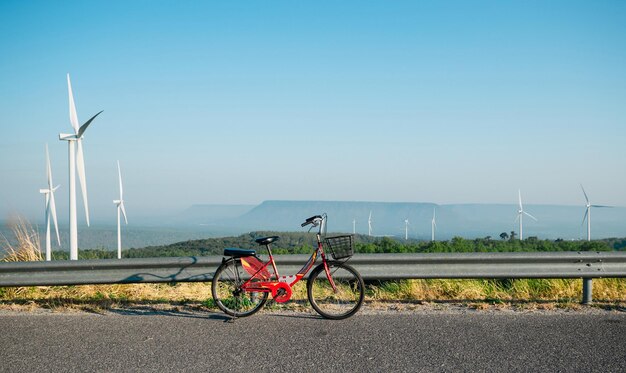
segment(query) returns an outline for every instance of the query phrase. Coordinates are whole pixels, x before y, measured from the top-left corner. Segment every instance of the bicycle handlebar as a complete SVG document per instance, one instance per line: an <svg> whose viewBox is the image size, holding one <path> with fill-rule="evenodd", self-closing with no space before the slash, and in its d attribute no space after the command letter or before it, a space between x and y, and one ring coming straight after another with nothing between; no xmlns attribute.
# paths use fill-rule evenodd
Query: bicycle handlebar
<svg viewBox="0 0 626 373"><path fill-rule="evenodd" d="M318 215L316 215L306 219L306 221L300 225L302 226L300 227L304 227L306 226L314 223L316 219L322 219L322 216Z"/></svg>

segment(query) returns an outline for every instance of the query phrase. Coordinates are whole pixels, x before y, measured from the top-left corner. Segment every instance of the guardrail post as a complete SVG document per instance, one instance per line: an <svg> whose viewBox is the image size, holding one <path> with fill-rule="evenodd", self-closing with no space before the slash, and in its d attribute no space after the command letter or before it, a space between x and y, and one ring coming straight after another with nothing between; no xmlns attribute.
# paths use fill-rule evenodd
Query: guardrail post
<svg viewBox="0 0 626 373"><path fill-rule="evenodd" d="M582 304L587 305L592 303L592 278L583 278L583 285Z"/></svg>

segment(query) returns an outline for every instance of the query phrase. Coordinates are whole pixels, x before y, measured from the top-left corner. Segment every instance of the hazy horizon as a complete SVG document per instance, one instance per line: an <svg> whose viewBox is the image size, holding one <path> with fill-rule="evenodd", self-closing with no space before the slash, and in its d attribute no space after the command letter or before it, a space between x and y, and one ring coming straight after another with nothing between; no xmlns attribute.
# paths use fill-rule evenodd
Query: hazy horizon
<svg viewBox="0 0 626 373"><path fill-rule="evenodd" d="M409 219L408 238L415 240L431 240L431 220L435 209L437 223L436 240L447 240L457 236L468 239L481 238L489 236L497 240L502 232L518 231L518 223L515 218L518 206L513 204L471 204L437 205L430 203L396 203L340 201L266 201L257 206L195 205L178 214L150 220L135 219L135 223L122 228L123 248L152 246L212 237L236 236L257 231L290 232L303 232L299 222L312 214L328 212L328 232L352 233L354 227L359 234L369 234L368 221L371 213L372 235L380 237L390 236L403 240L405 233L405 220ZM525 205L525 210L533 214L538 220L524 219L525 238L580 240L586 239L587 227L582 221L585 209L580 206L531 205ZM593 209L592 239L626 237L626 208L618 207L610 209ZM96 221L90 227L79 223L79 248L116 248L116 226L109 221ZM67 248L68 234L67 224L61 221L59 227L63 250ZM12 234L5 222L0 221L0 232L11 241ZM43 222L34 221L32 226L43 236Z"/></svg>
<svg viewBox="0 0 626 373"><path fill-rule="evenodd" d="M160 226L171 226L184 227L185 223L180 224L174 223L177 217L184 216L189 210L199 206L228 207L232 206L253 208L261 205L267 202L308 202L341 203L392 204L431 204L442 207L457 206L505 206L510 207L513 215L517 211L518 207L517 203L465 203L439 204L427 201L401 201L387 202L383 201L323 200L278 200L272 200L262 201L258 204L219 204L203 203L193 204L189 206L160 211L159 213L147 214L140 214L135 217L135 226L147 227ZM40 211L36 210L30 214L14 211L10 211L4 216L0 216L0 224L4 224L17 218L24 218L32 224L44 225L45 217ZM116 219L112 219L106 214L97 214L90 212L90 222L99 226L116 226ZM578 208L581 212L581 220L585 210L585 206L580 204L576 205L560 204L544 204L524 203L525 211L534 207L557 207ZM68 216L67 211L62 210L57 212L59 227L68 227ZM79 209L78 226L83 228L87 227L84 217L84 211L81 216ZM619 209L626 208L626 206L610 206ZM165 218L169 219L161 223L159 221ZM325 211L319 211L320 214Z"/></svg>
<svg viewBox="0 0 626 373"><path fill-rule="evenodd" d="M325 212L329 215L329 229L344 232L352 232L354 221L357 233L368 233L367 222L371 212L375 234L396 235L405 228L405 218L410 220L409 236L430 236L433 210L437 212L438 231L440 238L458 236L469 238L481 237L518 230L517 214L518 204L436 204L425 202L410 202L406 203L390 202L340 201L290 201L274 200L255 205L195 205L175 214L164 216L136 217L133 225L123 226L124 235L145 231L182 233L198 235L202 232L210 237L257 231L299 231L301 221L308 216ZM524 219L526 228L541 238L554 238L577 239L586 237L585 206L525 204L524 210L533 214L538 220ZM606 209L593 208L593 238L626 236L626 206ZM90 228L79 222L79 232L115 231L115 224L109 220L94 218ZM30 223L43 230L43 219L33 219ZM61 220L59 228L63 235L67 230L67 224ZM0 223L7 225L12 221L0 219Z"/></svg>
<svg viewBox="0 0 626 373"><path fill-rule="evenodd" d="M143 218L173 215L195 204L234 204L255 205L268 200L299 200L514 204L520 188L525 205L555 205L584 206L583 183L592 204L626 206L623 142L626 137L626 21L626 2L555 1L550 3L434 1L274 3L258 2L57 2L8 0L0 3L0 121L3 131L0 141L0 220L14 213L43 221L44 198L38 191L46 185L44 145L50 148L54 184L61 184L55 195L60 223L66 224L68 204L68 144L57 136L70 131L66 74L70 73L80 123L104 109L85 133L84 144L90 214L95 221L115 222L118 193L116 160L120 160L129 226ZM78 185L78 225L86 221Z"/></svg>

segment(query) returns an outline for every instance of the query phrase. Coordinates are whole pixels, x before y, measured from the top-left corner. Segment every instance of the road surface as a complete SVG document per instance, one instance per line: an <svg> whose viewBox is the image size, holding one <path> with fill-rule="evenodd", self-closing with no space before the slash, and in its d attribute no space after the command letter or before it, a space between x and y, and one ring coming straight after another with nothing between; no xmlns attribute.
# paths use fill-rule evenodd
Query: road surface
<svg viewBox="0 0 626 373"><path fill-rule="evenodd" d="M457 312L365 312L343 321L323 320L311 314L295 313L266 313L230 322L222 314L185 311L153 311L148 308L108 312L103 315L84 313L28 313L0 312L0 372L80 372L88 371L115 372L126 371L147 372L200 371L266 372L285 371L386 372L391 371L424 372L443 371L447 372L464 371L505 372L548 371L579 372L583 371L614 372L626 371L626 312L485 312L479 311Z"/></svg>

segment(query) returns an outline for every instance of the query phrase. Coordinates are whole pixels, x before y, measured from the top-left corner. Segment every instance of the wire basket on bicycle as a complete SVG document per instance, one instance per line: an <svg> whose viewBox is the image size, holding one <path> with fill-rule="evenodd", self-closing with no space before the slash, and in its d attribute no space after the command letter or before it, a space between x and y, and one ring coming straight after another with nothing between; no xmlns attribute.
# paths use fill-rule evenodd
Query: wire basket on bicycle
<svg viewBox="0 0 626 373"><path fill-rule="evenodd" d="M341 235L343 236L327 237L325 241L326 250L330 252L332 257L336 260L352 257L354 253L353 242L353 235Z"/></svg>

